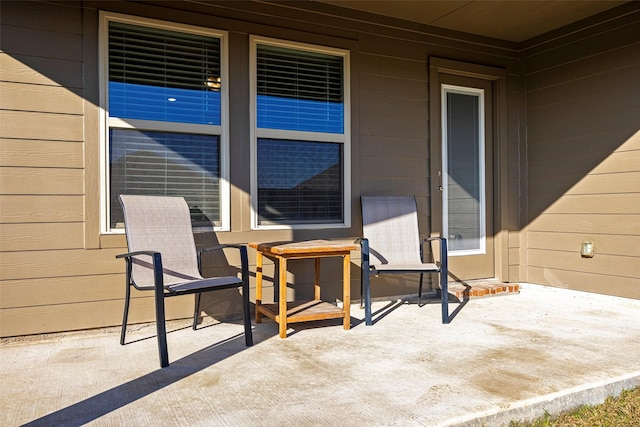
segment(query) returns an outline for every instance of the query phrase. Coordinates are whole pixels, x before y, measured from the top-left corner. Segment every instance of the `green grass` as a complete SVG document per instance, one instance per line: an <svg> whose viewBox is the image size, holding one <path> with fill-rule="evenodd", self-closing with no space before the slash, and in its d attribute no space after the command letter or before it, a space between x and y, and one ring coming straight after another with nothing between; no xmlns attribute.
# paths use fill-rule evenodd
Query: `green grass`
<svg viewBox="0 0 640 427"><path fill-rule="evenodd" d="M578 408L570 412L557 415L552 415L547 413L543 416L530 422L512 421L508 427L640 427L640 387L637 388L623 391L618 397L608 397L603 404L593 406L585 405Z"/></svg>

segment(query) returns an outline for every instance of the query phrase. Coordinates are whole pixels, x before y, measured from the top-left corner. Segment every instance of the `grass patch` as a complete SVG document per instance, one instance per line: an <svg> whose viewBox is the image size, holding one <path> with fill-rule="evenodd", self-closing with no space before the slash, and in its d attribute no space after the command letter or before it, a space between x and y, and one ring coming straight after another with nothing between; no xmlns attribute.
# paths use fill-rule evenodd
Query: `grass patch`
<svg viewBox="0 0 640 427"><path fill-rule="evenodd" d="M623 391L619 396L607 398L604 403L595 406L585 405L578 408L572 411L554 416L547 413L541 417L529 422L513 421L509 424L509 427L592 427L596 426L601 427L636 427L640 426L640 387Z"/></svg>

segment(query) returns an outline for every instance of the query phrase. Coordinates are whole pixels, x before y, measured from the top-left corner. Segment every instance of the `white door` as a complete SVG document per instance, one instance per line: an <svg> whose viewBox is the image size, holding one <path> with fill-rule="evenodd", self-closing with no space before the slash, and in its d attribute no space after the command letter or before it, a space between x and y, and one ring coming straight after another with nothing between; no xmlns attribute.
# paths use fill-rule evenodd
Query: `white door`
<svg viewBox="0 0 640 427"><path fill-rule="evenodd" d="M442 234L448 239L450 280L464 280L494 277L493 210L493 148L492 85L490 81L457 76L446 76L441 79L442 163Z"/></svg>

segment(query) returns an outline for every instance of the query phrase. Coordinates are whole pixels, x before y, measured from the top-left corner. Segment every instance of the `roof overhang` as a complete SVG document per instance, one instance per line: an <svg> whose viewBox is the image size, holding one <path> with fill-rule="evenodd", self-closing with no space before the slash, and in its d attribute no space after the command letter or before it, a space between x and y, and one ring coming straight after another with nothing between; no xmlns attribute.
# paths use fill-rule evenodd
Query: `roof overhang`
<svg viewBox="0 0 640 427"><path fill-rule="evenodd" d="M397 0L391 1L369 0L319 0L319 2L372 14L380 15L445 29L519 43L584 19L629 2L628 0L495 0L452 0L448 1L416 0Z"/></svg>

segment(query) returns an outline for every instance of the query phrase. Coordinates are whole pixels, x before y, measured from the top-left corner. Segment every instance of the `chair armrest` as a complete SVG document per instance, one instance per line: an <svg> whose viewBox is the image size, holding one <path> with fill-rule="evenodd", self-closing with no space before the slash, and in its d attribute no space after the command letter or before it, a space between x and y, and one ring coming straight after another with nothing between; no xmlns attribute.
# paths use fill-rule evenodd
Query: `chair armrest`
<svg viewBox="0 0 640 427"><path fill-rule="evenodd" d="M358 237L360 238L355 239L354 243L357 244L359 244L361 248L361 250L366 251L368 254L369 250L369 242L368 238L362 237Z"/></svg>
<svg viewBox="0 0 640 427"><path fill-rule="evenodd" d="M197 249L198 258L199 257L204 253L213 251L222 250L226 248L233 248L240 249L244 247L246 248L245 245L237 244L221 244L214 246L201 248Z"/></svg>
<svg viewBox="0 0 640 427"><path fill-rule="evenodd" d="M448 258L447 239L443 237L431 237L423 239L422 244L423 243L429 241L440 240L440 269L446 272L448 269ZM421 249L422 245L421 243Z"/></svg>
<svg viewBox="0 0 640 427"><path fill-rule="evenodd" d="M368 248L368 238L364 237L359 237L354 240L355 245L356 244L360 244L362 248L363 243L364 244L366 244Z"/></svg>
<svg viewBox="0 0 640 427"><path fill-rule="evenodd" d="M152 257L152 264L154 275L154 285L156 292L164 293L164 284L162 260L160 252L149 250L145 250L143 251L137 251L116 255L116 258L124 258L126 262L126 268L127 282L132 283L133 285L132 276L132 260L134 256L145 255Z"/></svg>
<svg viewBox="0 0 640 427"><path fill-rule="evenodd" d="M217 250L221 250L226 247L229 246L235 246L233 245L218 245L214 246L201 248L200 247L197 251L199 255L203 253Z"/></svg>
<svg viewBox="0 0 640 427"><path fill-rule="evenodd" d="M150 251L138 251L132 252L116 255L116 258L130 258L134 256L141 255L147 255L152 257L156 254L160 253L156 251L152 251L148 250Z"/></svg>
<svg viewBox="0 0 640 427"><path fill-rule="evenodd" d="M247 249L246 245L238 244L223 244L214 246L201 248L197 250L197 262L199 271L202 273L202 265L201 261L203 253L214 251L222 250L226 248L234 248L240 250L241 266L241 273L243 282L247 281L246 282L248 287L249 274L248 263L248 256Z"/></svg>
<svg viewBox="0 0 640 427"><path fill-rule="evenodd" d="M361 251L361 268L368 270L370 264L369 243L368 238L363 237L359 237L353 242L360 245Z"/></svg>
<svg viewBox="0 0 640 427"><path fill-rule="evenodd" d="M198 269L202 274L202 254L207 252L216 251L224 249L225 245L215 245L217 246L206 247L197 249L197 265Z"/></svg>

